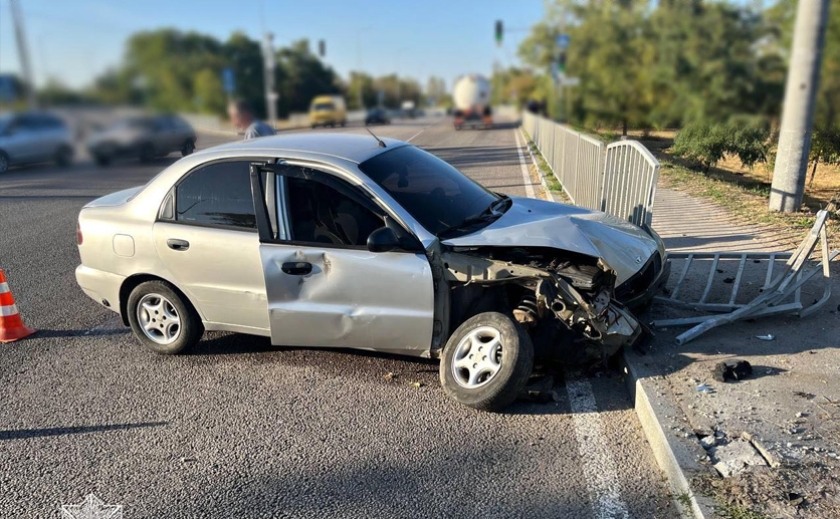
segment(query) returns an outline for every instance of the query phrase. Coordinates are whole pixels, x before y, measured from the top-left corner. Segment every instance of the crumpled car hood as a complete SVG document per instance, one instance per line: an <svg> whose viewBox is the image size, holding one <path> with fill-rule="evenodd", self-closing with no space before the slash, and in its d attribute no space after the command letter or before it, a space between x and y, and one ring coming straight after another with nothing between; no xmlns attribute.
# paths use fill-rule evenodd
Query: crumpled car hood
<svg viewBox="0 0 840 519"><path fill-rule="evenodd" d="M545 247L569 251L601 259L616 272L618 286L640 270L658 247L657 240L635 225L604 213L563 204L521 197L511 197L513 202L507 212L490 225L474 233L442 241L447 245L461 247Z"/></svg>

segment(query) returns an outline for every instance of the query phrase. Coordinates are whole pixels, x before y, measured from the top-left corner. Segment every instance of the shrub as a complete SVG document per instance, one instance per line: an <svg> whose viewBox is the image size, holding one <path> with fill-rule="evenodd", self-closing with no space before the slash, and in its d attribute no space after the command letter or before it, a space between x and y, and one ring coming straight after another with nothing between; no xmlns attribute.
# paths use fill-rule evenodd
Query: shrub
<svg viewBox="0 0 840 519"><path fill-rule="evenodd" d="M706 172L728 153L737 155L744 165L750 167L758 162L766 160L768 152L768 142L769 132L765 122L755 117L737 116L724 123L716 123L705 121L697 121L689 123L680 131L675 139L673 150L676 155L698 163Z"/></svg>

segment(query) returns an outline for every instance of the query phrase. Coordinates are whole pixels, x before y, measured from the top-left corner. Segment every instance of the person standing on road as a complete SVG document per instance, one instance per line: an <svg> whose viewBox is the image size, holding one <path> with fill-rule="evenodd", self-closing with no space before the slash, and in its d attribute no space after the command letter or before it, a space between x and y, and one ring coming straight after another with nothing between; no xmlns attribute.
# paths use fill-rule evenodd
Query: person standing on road
<svg viewBox="0 0 840 519"><path fill-rule="evenodd" d="M240 131L244 131L244 139L246 140L266 136L275 135L275 130L269 125L262 121L256 119L250 106L246 101L240 100L229 103L228 112L231 121L236 129Z"/></svg>

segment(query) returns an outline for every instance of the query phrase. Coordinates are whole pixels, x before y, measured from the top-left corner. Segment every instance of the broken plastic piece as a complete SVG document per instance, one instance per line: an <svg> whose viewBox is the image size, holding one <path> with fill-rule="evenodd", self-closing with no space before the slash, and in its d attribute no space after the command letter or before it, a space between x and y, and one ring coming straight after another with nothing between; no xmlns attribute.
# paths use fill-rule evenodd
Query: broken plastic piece
<svg viewBox="0 0 840 519"><path fill-rule="evenodd" d="M697 386L696 389L698 392L703 393L709 394L714 392L713 388L704 383Z"/></svg>

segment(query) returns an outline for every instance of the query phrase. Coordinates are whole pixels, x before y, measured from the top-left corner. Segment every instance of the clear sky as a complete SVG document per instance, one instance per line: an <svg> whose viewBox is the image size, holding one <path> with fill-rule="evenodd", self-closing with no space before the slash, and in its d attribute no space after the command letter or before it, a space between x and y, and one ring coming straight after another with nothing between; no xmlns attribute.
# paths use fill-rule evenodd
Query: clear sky
<svg viewBox="0 0 840 519"><path fill-rule="evenodd" d="M424 84L429 75L443 76L449 87L458 75L469 72L490 73L496 59L503 66L516 65L518 43L526 36L528 28L541 19L544 9L541 0L20 0L36 82L41 85L46 77L55 77L73 87L83 86L106 69L119 63L126 38L135 31L166 27L197 31L225 39L234 30L242 30L256 40L268 29L275 34L275 45L283 45L301 38L309 38L314 52L318 38L327 41L326 62L345 78L350 70L360 68L377 76L393 72L419 79ZM20 68L11 17L10 0L0 0L0 73L19 72ZM499 49L494 40L495 19L503 19L507 29L503 46Z"/></svg>

